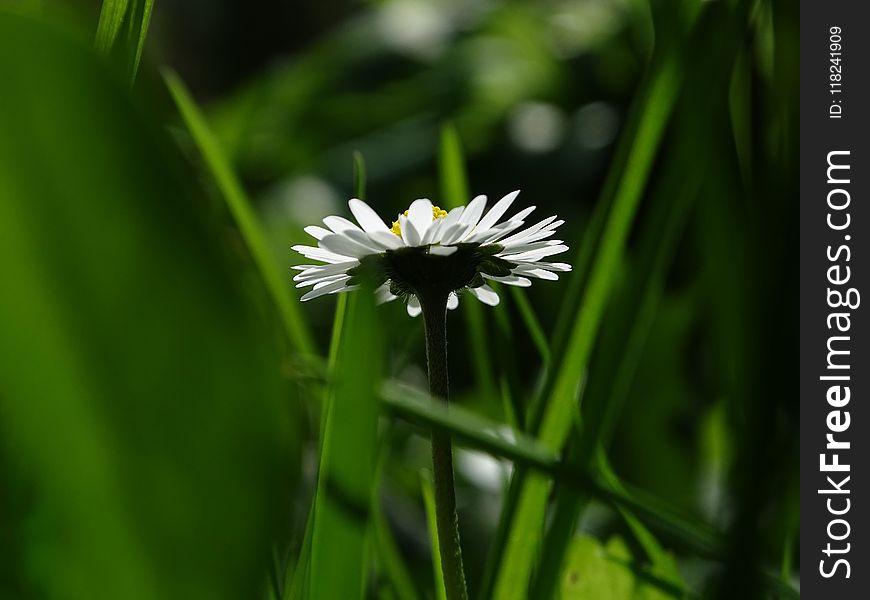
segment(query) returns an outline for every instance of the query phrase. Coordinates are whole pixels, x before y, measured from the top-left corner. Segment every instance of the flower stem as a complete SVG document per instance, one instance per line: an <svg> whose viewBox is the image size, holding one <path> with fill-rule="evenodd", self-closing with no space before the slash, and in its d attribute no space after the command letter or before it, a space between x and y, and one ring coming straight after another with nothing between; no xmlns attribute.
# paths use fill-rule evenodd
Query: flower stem
<svg viewBox="0 0 870 600"><path fill-rule="evenodd" d="M456 509L451 440L448 432L433 429L431 440L433 465L436 519L442 570L447 600L467 600L467 595ZM423 309L430 394L436 399L447 403L449 395L446 334L447 293L418 294Z"/></svg>

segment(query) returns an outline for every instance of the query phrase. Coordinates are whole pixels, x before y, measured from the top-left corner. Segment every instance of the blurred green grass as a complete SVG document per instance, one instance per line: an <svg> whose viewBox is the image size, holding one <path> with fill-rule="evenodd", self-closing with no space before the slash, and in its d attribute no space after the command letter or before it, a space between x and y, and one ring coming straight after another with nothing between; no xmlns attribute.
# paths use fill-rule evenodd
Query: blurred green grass
<svg viewBox="0 0 870 600"><path fill-rule="evenodd" d="M30 18L0 15L0 76L4 81L0 122L0 245L6 281L0 304L2 463L3 595L7 597L132 598L238 597L260 587L260 564L273 528L286 521L280 510L293 490L299 449L292 437L291 413L280 407L290 388L279 376L280 351L250 295L233 274L244 266L221 245L215 220L202 211L203 199L183 168L180 154L84 46Z"/></svg>
<svg viewBox="0 0 870 600"><path fill-rule="evenodd" d="M455 434L462 539L472 594L480 598L795 597L790 559L797 545L796 393L782 382L793 381L796 283L796 7L787 2L606 1L527 4L392 0L319 9L304 1L291 14L271 1L255 7L225 1L213 7L144 2L67 3L59 16L39 2L0 16L0 252L5 282L0 305L0 597L21 598L408 598L439 597L426 509L427 429L438 426ZM345 198L363 195L387 219L421 195L451 207L480 192L496 197L520 187L522 202L567 219L565 238L575 254L572 274L503 296L495 311L464 298L448 325L453 408L447 412L426 399L421 323L408 318L399 302L375 308L367 294L300 305L290 280L288 247L303 240L302 226L344 211ZM274 35L283 25L300 36Z"/></svg>

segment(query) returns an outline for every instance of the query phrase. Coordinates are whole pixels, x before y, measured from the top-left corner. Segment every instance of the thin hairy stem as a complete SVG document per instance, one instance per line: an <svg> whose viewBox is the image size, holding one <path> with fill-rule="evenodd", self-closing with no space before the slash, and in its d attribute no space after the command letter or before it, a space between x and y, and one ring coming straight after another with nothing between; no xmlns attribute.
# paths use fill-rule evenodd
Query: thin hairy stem
<svg viewBox="0 0 870 600"><path fill-rule="evenodd" d="M455 496L451 440L448 432L434 430L431 437L436 511L436 519L443 576L447 600L467 600L467 595L461 550ZM438 401L448 402L449 392L447 358L446 330L447 294L433 294L420 295L424 318L430 394Z"/></svg>

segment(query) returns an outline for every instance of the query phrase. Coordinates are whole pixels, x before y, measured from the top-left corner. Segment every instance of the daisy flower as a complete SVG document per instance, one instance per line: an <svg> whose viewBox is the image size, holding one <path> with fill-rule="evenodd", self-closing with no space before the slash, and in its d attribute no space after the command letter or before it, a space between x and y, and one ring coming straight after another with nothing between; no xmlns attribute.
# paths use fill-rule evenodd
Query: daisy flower
<svg viewBox="0 0 870 600"><path fill-rule="evenodd" d="M300 272L294 278L298 288L311 287L300 299L305 301L324 295L357 289L364 279L373 280L380 303L406 297L408 314L415 317L422 312L420 297L446 297L447 309L458 307L459 295L466 291L480 301L491 306L499 304L498 294L486 283L490 280L521 287L529 287L532 279L557 280L558 273L572 270L569 264L549 261L550 257L569 250L561 240L550 239L564 222L552 216L525 228L526 220L536 207L528 207L501 221L520 192L515 191L500 199L486 213L486 196L477 196L469 204L446 211L432 204L429 199L417 199L389 228L370 206L358 199L351 199L348 205L358 224L339 216L328 216L323 221L327 228L314 225L304 228L317 242L317 246L297 245L292 248L308 259L321 264L306 264L292 267Z"/></svg>
<svg viewBox="0 0 870 600"><path fill-rule="evenodd" d="M293 249L318 264L294 266L299 272L294 278L299 288L312 287L302 297L303 302L327 294L352 290L364 285L373 287L381 303L406 297L408 313L413 317L423 313L429 386L431 396L447 403L449 394L446 332L446 310L457 308L459 294L466 292L488 305L495 306L500 301L497 293L486 283L490 280L521 287L531 286L531 278L557 280L559 272L571 271L570 265L547 260L569 249L561 240L550 239L563 222L552 216L525 228L526 220L535 207L523 209L509 218L502 220L519 193L515 191L505 196L486 211L486 196L477 196L467 205L446 212L426 199L418 199L389 226L363 200L350 199L349 207L358 224L338 216L328 216L323 221L326 227L310 226L304 230L317 240L317 246L296 245ZM432 447L435 507L443 578L447 600L468 600L456 513L451 440L448 432L432 431Z"/></svg>

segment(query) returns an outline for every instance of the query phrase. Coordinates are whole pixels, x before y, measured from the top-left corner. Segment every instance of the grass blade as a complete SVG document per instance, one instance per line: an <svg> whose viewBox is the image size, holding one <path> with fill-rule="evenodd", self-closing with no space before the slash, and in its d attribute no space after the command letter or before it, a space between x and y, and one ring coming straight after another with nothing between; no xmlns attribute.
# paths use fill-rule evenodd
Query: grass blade
<svg viewBox="0 0 870 600"><path fill-rule="evenodd" d="M294 349L304 354L315 354L315 348L306 324L297 305L292 299L289 292L290 287L269 249L265 234L250 201L202 114L179 77L172 70L165 70L164 77L167 86L192 137L199 149L238 226L267 289L279 313L287 337Z"/></svg>
<svg viewBox="0 0 870 600"><path fill-rule="evenodd" d="M642 120L627 160L627 168L615 194L612 210L603 231L601 242L569 341L544 410L539 438L546 447L556 451L562 447L577 416L577 392L586 370L590 352L597 333L616 270L647 177L649 165L669 116L680 77L680 70L676 57L666 57L653 80ZM531 474L522 487L493 596L501 600L520 600L525 597L542 532L550 482L538 474Z"/></svg>
<svg viewBox="0 0 870 600"><path fill-rule="evenodd" d="M546 334L543 329L529 301L525 292L522 288L511 286L510 290L512 298L520 314L526 328L541 357L544 366L548 366L550 362L551 354Z"/></svg>
<svg viewBox="0 0 870 600"><path fill-rule="evenodd" d="M292 577L289 584L284 587L284 596L282 600L302 600L306 598L310 583L310 573L311 551L314 517L314 506L312 505L308 517L302 543L296 563L293 567ZM288 564L288 572L290 568L290 564Z"/></svg>
<svg viewBox="0 0 870 600"><path fill-rule="evenodd" d="M419 595L414 583L414 579L410 573L393 534L390 524L381 501L382 495L383 476L385 469L389 468L393 447L392 443L391 428L387 427L385 435L381 437L378 463L372 491L371 505L372 509L371 545L374 550L375 562L390 584L390 590L398 600L419 600Z"/></svg>
<svg viewBox="0 0 870 600"><path fill-rule="evenodd" d="M625 506L618 506L617 509L650 561L653 571L660 577L665 578L668 582L681 589L685 590L685 585L682 580L675 558L666 552L656 538L635 514ZM603 452L598 452L597 468L604 482L616 491L624 494L626 491L621 482L610 466L606 456Z"/></svg>
<svg viewBox="0 0 870 600"><path fill-rule="evenodd" d="M670 55L663 52L663 57L654 61L633 105L603 191L584 234L578 245L579 249L575 258L567 292L559 312L550 348L551 362L563 362L570 335L576 330L576 319L581 299L587 296L592 271L602 247L605 227L613 221L614 206L619 199L633 213L650 171L664 131L664 125L676 99L677 53L673 49ZM489 566L482 586L481 597L489 599L492 595L498 565L503 565L504 552L509 548L508 538L518 505L524 477L523 470L518 470L514 474L488 561ZM540 431L546 405L552 394L556 369L549 369L537 394L532 399L527 420L529 431ZM577 384L585 369L583 364L577 371Z"/></svg>
<svg viewBox="0 0 870 600"><path fill-rule="evenodd" d="M131 40L135 39L135 48L132 54L132 62L130 74L130 80L131 86L134 81L140 65L151 17L153 6L153 0L142 0L142 10L135 13L135 19L131 19L130 36Z"/></svg>
<svg viewBox="0 0 870 600"><path fill-rule="evenodd" d="M374 543L379 561L382 565L392 585L393 590L398 600L417 600L418 596L413 580L403 560L380 504L375 501L372 511L372 525L374 537Z"/></svg>
<svg viewBox="0 0 870 600"><path fill-rule="evenodd" d="M113 47L120 32L127 13L129 2L128 0L104 0L101 9L95 40L95 47L100 54L108 55Z"/></svg>
<svg viewBox="0 0 870 600"><path fill-rule="evenodd" d="M131 86L134 82L141 59L153 9L153 0L103 0L95 38L95 47L99 53L107 57L110 61L120 65Z"/></svg>
<svg viewBox="0 0 870 600"><path fill-rule="evenodd" d="M421 490L426 511L432 556L435 593L437 600L446 600L446 590L442 572L438 533L437 527L433 483L429 474L425 472L421 474Z"/></svg>
<svg viewBox="0 0 870 600"><path fill-rule="evenodd" d="M448 209L468 203L470 197L461 142L453 124L445 124L441 131L439 154L439 167L441 194ZM468 340L478 385L482 394L488 398L496 398L496 380L487 341L485 314L480 304L475 301L462 302L462 311L468 322Z"/></svg>
<svg viewBox="0 0 870 600"><path fill-rule="evenodd" d="M366 538L376 458L378 406L376 391L380 381L383 364L383 352L373 294L364 291L348 296L347 308L330 383L325 417L326 423L321 448L317 490L315 500L311 563L310 598L357 598L362 596L365 573Z"/></svg>
<svg viewBox="0 0 870 600"><path fill-rule="evenodd" d="M364 155L360 152L356 150L353 154L353 163L354 183L355 197L361 200L365 200L366 180L366 173Z"/></svg>
<svg viewBox="0 0 870 600"><path fill-rule="evenodd" d="M575 464L563 462L555 453L527 434L513 432L511 437L499 434L502 426L458 406L451 406L448 410L432 402L425 393L403 384L389 383L381 390L381 397L385 409L394 415L429 428L438 428L449 432L454 439L469 446L512 461L517 466L527 467L543 480L556 482L592 496L616 507L626 507L645 520L648 525L704 556L717 558L721 542L719 534L709 527L683 515L664 501L625 485L618 489L610 486L604 478Z"/></svg>
<svg viewBox="0 0 870 600"><path fill-rule="evenodd" d="M301 600L307 597L310 584L310 569L315 505L311 506L307 521L302 544L295 565L288 563L285 574L285 580L289 575L292 568L292 577L291 584L285 587L285 600ZM331 378L335 368L347 309L347 294L340 294L337 298L327 361L327 377ZM320 454L322 455L327 434L328 416L331 399L327 398L322 410L320 435L321 445Z"/></svg>
<svg viewBox="0 0 870 600"><path fill-rule="evenodd" d="M368 561L369 545L366 534L368 517L375 495L378 404L375 394L384 364L381 339L378 335L377 315L373 295L364 289L361 294L338 294L328 360L328 380L322 420L319 473L312 514L309 522L312 526L311 567L308 591L311 598L329 597L344 598L362 597ZM355 192L361 199L365 192L365 165L361 154L354 153ZM334 577L335 569L342 573L341 577Z"/></svg>
<svg viewBox="0 0 870 600"><path fill-rule="evenodd" d="M448 432L454 440L464 442L474 447L523 465L531 466L549 472L554 472L558 467L558 456L544 448L533 438L520 432L513 432L510 436L504 435L502 426L458 405L451 405L448 409L431 400L427 394L404 384L391 382L382 387L381 396L385 409L391 413L404 419L424 425L428 428L437 428Z"/></svg>
<svg viewBox="0 0 870 600"><path fill-rule="evenodd" d="M293 483L286 480L294 454L288 447L286 384L278 371L282 351L237 277L243 263L227 252L225 236L201 210L202 194L177 166L185 160L160 123L135 106L88 44L50 23L0 10L0 80L3 84L0 126L0 256L6 293L0 294L0 434L2 449L3 533L0 587L14 595L96 600L203 597L218 600L246 597L264 577L270 543ZM22 589L14 583L34 556L41 565ZM27 492L26 511L7 504L8 493ZM31 531L33 518L47 524L47 536Z"/></svg>
<svg viewBox="0 0 870 600"><path fill-rule="evenodd" d="M583 392L583 418L580 439L573 444L571 461L581 465L591 465L595 452L608 440L622 410L655 317L664 286L664 279L671 264L677 243L681 239L689 210L697 196L706 170L702 168L686 175L684 167L687 151L695 149L694 137L683 136L670 153L663 169L665 174L658 182L649 202L650 208L642 229L637 254L642 258L633 270L636 274L628 277L629 284L609 307L607 321L596 347L596 361ZM556 514L563 522L554 521L550 526L545 540L540 569L535 580L534 597L550 597L557 574L555 570L561 563L569 541L562 530L571 529L581 513L585 503L573 490L562 488L555 491ZM690 131L700 131L699 126Z"/></svg>

